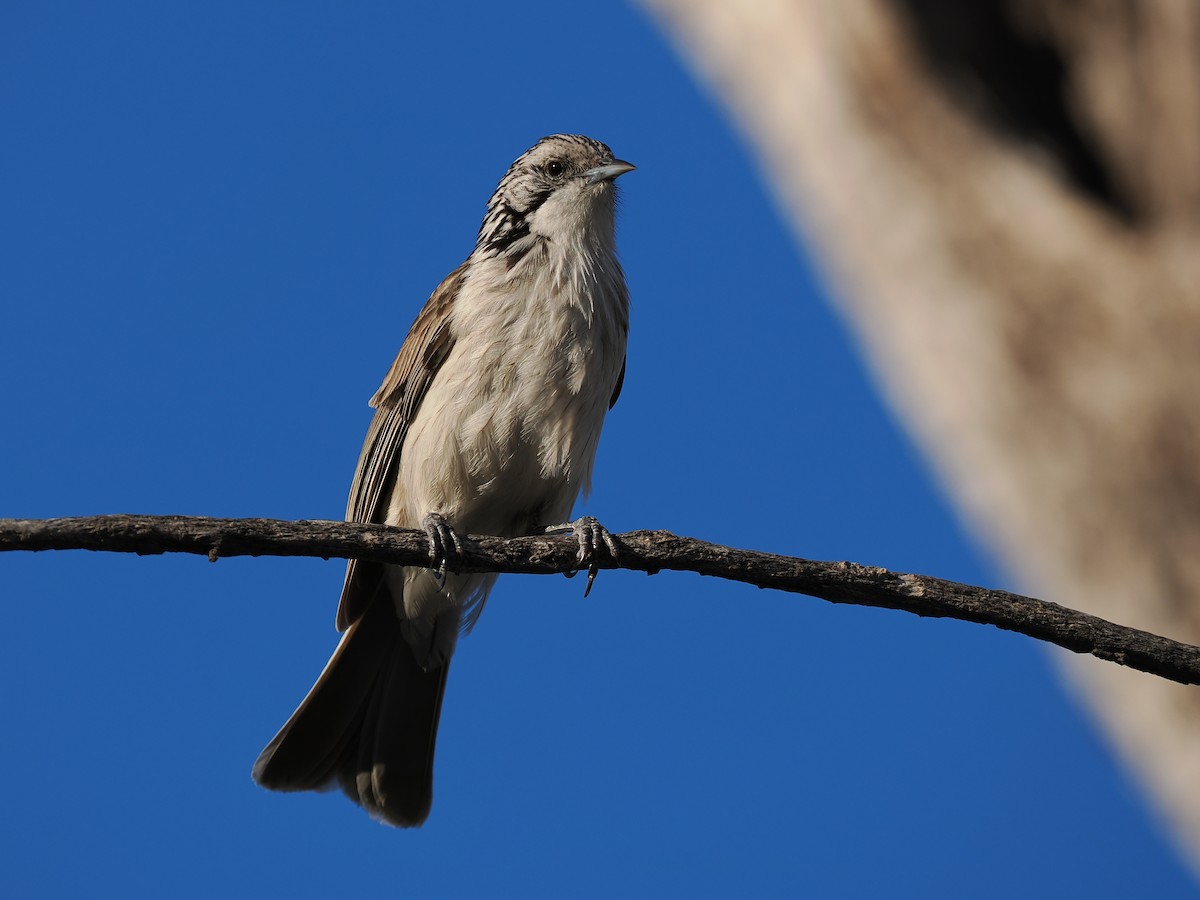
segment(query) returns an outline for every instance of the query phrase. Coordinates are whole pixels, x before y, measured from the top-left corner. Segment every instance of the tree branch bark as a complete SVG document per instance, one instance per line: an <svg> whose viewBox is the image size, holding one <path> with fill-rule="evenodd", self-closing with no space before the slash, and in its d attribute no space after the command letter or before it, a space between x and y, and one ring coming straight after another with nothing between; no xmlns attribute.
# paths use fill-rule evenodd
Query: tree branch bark
<svg viewBox="0 0 1200 900"><path fill-rule="evenodd" d="M663 570L686 571L842 603L906 611L924 617L945 617L994 626L1185 684L1200 684L1200 648L1030 597L849 562L823 562L726 547L661 531L635 531L613 536L621 554L613 561L602 547L598 567L656 573ZM135 553L142 555L181 552L205 555L213 562L224 556L290 556L353 558L408 565L430 566L427 537L419 530L340 522L162 516L115 515L56 519L0 519L0 551L80 549ZM466 537L462 571L546 574L576 571L576 539L566 535L502 538L475 536Z"/></svg>

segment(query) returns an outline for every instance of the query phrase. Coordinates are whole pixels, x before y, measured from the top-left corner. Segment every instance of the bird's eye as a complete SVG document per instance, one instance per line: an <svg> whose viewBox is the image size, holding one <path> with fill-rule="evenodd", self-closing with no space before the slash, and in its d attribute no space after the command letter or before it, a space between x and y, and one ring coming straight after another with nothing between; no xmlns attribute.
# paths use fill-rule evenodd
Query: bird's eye
<svg viewBox="0 0 1200 900"><path fill-rule="evenodd" d="M545 172L552 177L560 177L565 171L565 164L559 160L552 160L546 164Z"/></svg>

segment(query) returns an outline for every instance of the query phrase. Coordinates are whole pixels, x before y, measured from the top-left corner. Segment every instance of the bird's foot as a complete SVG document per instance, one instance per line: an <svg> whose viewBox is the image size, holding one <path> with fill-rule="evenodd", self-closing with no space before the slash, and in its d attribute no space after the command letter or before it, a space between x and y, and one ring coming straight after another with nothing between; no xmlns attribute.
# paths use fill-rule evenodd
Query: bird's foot
<svg viewBox="0 0 1200 900"><path fill-rule="evenodd" d="M588 578L584 593L585 599L589 594L599 570L597 563L597 550L602 543L606 547L611 558L617 560L619 553L617 546L610 532L593 516L583 516L571 522L546 527L545 533L571 531L578 542L577 562L579 566L587 566ZM573 577L576 572L569 572L567 577Z"/></svg>
<svg viewBox="0 0 1200 900"><path fill-rule="evenodd" d="M452 571L457 571L461 565L464 552L461 538L445 517L435 512L430 512L421 520L421 526L429 540L429 554L434 576L440 589L444 586L448 568Z"/></svg>

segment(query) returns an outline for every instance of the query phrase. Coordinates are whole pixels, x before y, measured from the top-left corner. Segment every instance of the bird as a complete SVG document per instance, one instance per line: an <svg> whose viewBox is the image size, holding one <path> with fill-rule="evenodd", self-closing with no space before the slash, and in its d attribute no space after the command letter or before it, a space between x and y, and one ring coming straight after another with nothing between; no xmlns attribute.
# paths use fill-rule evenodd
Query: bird
<svg viewBox="0 0 1200 900"><path fill-rule="evenodd" d="M573 133L546 136L514 161L490 198L473 250L436 288L420 311L371 404L374 410L350 490L346 520L424 529L429 541L430 567L402 566L350 559L336 616L340 641L314 686L257 759L251 775L261 787L281 791L340 789L374 818L395 827L420 827L431 809L434 749L449 665L459 637L475 625L497 575L456 573L464 533L509 537L555 530L574 533L590 590L600 543L615 556L618 549L606 528L589 515L567 522L578 496L587 492L604 418L622 392L629 324L629 293L616 250L617 178L635 168L597 140Z"/></svg>

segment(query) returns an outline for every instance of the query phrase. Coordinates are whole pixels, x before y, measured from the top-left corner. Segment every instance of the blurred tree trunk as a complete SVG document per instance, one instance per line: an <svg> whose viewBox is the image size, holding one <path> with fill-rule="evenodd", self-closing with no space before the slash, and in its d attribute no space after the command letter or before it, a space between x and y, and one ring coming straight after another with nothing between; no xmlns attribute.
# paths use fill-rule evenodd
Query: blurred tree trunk
<svg viewBox="0 0 1200 900"><path fill-rule="evenodd" d="M1200 4L1187 0L644 0L699 71L723 96L785 204L839 286L839 299L891 399L935 464L963 511L1033 594L1192 643L1200 641ZM1200 692L1083 659L1072 666L1096 711L1191 853L1200 860Z"/></svg>

